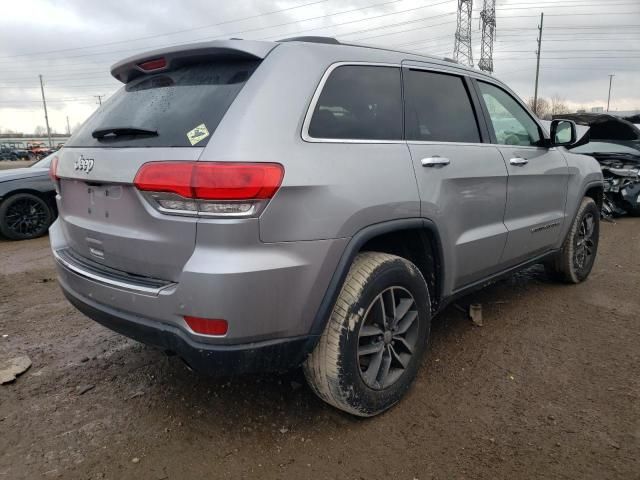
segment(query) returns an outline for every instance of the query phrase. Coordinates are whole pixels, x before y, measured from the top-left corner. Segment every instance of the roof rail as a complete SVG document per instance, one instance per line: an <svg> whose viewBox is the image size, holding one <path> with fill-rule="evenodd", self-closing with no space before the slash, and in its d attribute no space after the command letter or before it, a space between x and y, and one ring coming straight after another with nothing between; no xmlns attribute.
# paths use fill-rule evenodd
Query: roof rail
<svg viewBox="0 0 640 480"><path fill-rule="evenodd" d="M297 37L294 37L277 40L277 42L291 42L295 41L313 43L340 45L341 43L336 39L332 37L314 36L301 36Z"/></svg>

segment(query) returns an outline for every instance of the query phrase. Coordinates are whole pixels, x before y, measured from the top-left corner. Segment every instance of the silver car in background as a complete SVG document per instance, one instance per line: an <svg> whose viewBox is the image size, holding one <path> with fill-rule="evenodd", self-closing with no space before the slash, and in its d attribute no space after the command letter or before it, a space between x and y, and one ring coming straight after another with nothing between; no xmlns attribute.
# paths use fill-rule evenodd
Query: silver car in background
<svg viewBox="0 0 640 480"><path fill-rule="evenodd" d="M301 38L275 42L231 40L178 46L131 57L111 67L113 76L124 84L71 138L52 167L60 216L49 232L61 286L68 299L86 315L116 331L181 356L192 367L215 375L302 367L313 390L328 403L355 415L372 416L393 406L411 385L428 342L431 318L455 298L511 272L535 263L544 263L551 274L572 284L584 280L591 270L598 246L598 205L602 199L602 176L596 160L564 150L575 140L575 126L570 121L554 120L550 137L514 93L496 79L446 60L316 38Z"/></svg>

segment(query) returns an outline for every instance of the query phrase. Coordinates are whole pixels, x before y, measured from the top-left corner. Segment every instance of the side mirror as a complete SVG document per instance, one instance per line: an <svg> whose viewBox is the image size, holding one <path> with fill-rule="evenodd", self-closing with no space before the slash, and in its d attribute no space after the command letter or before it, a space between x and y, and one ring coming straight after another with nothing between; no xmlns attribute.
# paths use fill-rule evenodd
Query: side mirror
<svg viewBox="0 0 640 480"><path fill-rule="evenodd" d="M553 146L569 146L575 143L577 139L577 135L576 124L570 120L556 119L551 122L550 130L551 144Z"/></svg>

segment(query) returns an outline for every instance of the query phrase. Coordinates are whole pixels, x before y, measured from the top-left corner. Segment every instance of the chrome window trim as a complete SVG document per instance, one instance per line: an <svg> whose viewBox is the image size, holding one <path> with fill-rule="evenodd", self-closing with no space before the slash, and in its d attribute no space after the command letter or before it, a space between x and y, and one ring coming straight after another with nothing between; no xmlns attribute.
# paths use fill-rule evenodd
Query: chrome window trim
<svg viewBox="0 0 640 480"><path fill-rule="evenodd" d="M479 73L452 65L443 65L415 60L404 60L400 63L369 62L363 61L342 61L333 63L327 68L315 90L310 103L306 111L302 127L301 136L303 141L310 143L353 144L375 144L379 145L392 144L421 145L450 145L496 147L512 147L528 149L542 149L546 147L530 146L504 145L490 142L482 143L405 140L383 140L349 139L319 138L311 137L308 132L312 117L319 98L330 75L337 68L343 66L368 66L391 67L402 69L413 69L453 75L461 78L468 77L490 84L504 91L518 104L523 107L528 115L541 130L544 135L545 130L537 120L533 118L524 104L520 100L508 87L497 80ZM484 101L480 97L478 101ZM553 150L552 147L546 150Z"/></svg>
<svg viewBox="0 0 640 480"><path fill-rule="evenodd" d="M426 146L430 145L439 146L445 145L456 146L463 146L486 147L496 147L496 144L487 143L465 142L441 141L435 141L413 140L407 140L404 142L408 145L422 145Z"/></svg>
<svg viewBox="0 0 640 480"><path fill-rule="evenodd" d="M307 109L303 123L301 135L303 141L310 143L358 144L406 144L406 141L402 139L396 140L391 139L387 140L369 139L341 139L321 138L311 137L308 132L313 114L320 96L329 77L334 70L342 66L357 66L392 67L401 69L402 65L398 63L365 62L351 61L342 61L331 64L324 73L313 95L309 106Z"/></svg>

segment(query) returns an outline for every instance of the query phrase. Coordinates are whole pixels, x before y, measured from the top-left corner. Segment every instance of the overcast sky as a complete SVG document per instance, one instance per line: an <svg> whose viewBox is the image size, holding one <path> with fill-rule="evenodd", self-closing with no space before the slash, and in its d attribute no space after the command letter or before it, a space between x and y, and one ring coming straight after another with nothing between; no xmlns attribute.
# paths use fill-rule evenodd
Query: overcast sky
<svg viewBox="0 0 640 480"><path fill-rule="evenodd" d="M97 95L110 96L120 85L109 74L109 66L119 59L150 48L217 38L275 39L299 35L329 35L345 41L355 41L449 57L453 55L457 0L178 0L3 0L0 21L0 130L32 132L37 125L44 125L38 74L44 75L51 127L58 132L65 132L67 115L72 127L83 121L97 106ZM541 67L540 96L560 95L573 108L606 107L609 75L614 73L611 110L640 109L640 0L497 0L497 39L494 51L495 76L507 82L524 100L533 95L537 28L541 11L545 12ZM473 12L474 62L478 62L480 45L479 16L484 0L474 0Z"/></svg>

